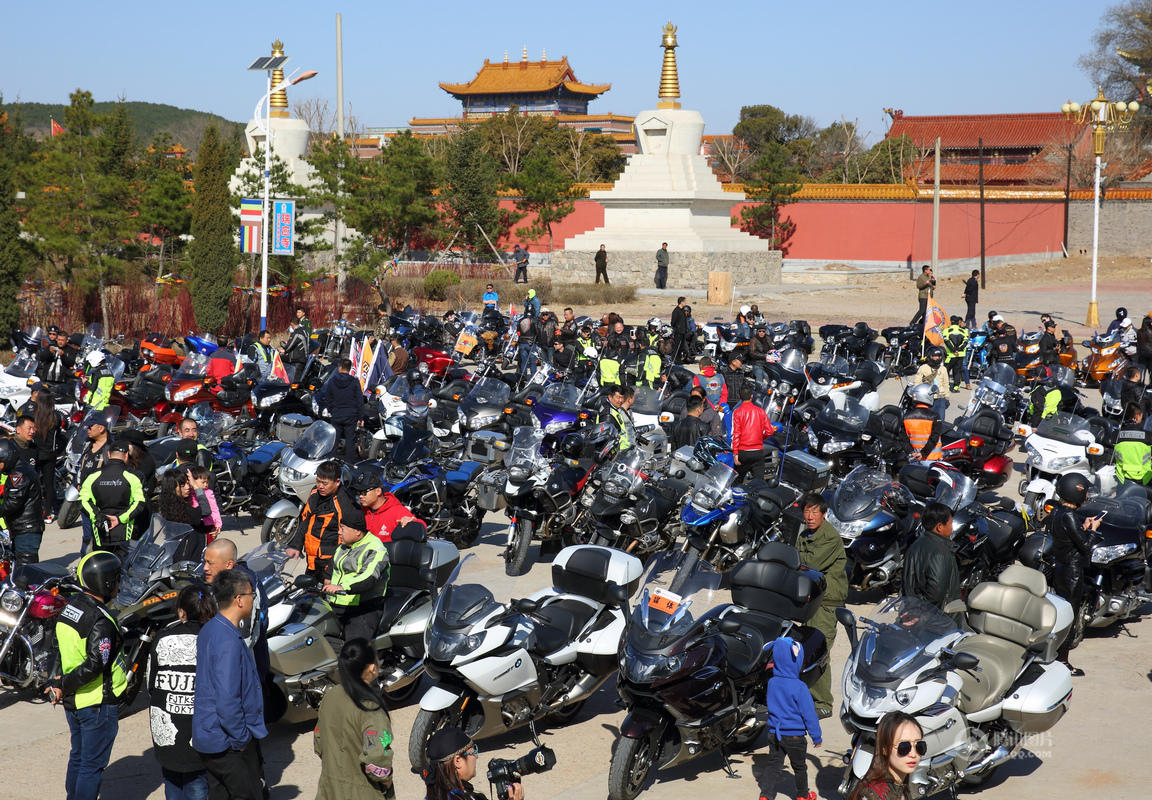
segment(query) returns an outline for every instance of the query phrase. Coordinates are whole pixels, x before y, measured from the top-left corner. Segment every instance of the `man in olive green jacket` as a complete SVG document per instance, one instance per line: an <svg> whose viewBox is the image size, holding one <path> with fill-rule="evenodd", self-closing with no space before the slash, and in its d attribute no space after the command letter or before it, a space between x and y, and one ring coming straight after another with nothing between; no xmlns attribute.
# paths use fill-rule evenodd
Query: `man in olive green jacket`
<svg viewBox="0 0 1152 800"><path fill-rule="evenodd" d="M835 640L837 629L835 609L845 603L848 586L846 570L846 553L838 531L826 519L828 505L822 496L814 492L804 495L800 500L804 522L797 539L797 546L802 564L822 572L827 583L821 606L808 624L823 632L830 654ZM823 719L832 715L831 668L828 668L812 687L811 691L818 715Z"/></svg>
<svg viewBox="0 0 1152 800"><path fill-rule="evenodd" d="M924 323L928 300L933 294L936 283L932 267L928 265L923 265L921 274L916 281L916 287L918 291L918 312L909 323L909 327Z"/></svg>

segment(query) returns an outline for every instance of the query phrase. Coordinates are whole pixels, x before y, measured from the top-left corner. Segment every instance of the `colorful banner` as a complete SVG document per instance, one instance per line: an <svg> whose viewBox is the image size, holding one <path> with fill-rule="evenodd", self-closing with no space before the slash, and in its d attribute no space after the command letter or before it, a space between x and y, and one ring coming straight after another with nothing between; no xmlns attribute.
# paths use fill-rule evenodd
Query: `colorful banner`
<svg viewBox="0 0 1152 800"><path fill-rule="evenodd" d="M258 253L262 252L263 237L262 234L262 226L258 225L242 225L240 230L241 246L242 253Z"/></svg>
<svg viewBox="0 0 1152 800"><path fill-rule="evenodd" d="M931 296L927 303L924 322L924 338L936 346L943 346L943 338L942 331L947 325L948 317L944 310Z"/></svg>
<svg viewBox="0 0 1152 800"><path fill-rule="evenodd" d="M368 387L368 379L371 374L375 361L382 346L379 342L374 349L370 342L366 341L363 347L361 362L356 375L361 385L362 391L367 391Z"/></svg>
<svg viewBox="0 0 1152 800"><path fill-rule="evenodd" d="M261 199L249 199L245 198L240 200L240 214L241 224L246 226L253 225L262 225L263 219L263 207Z"/></svg>
<svg viewBox="0 0 1152 800"><path fill-rule="evenodd" d="M282 360L279 352L274 352L269 375L270 379L276 380L280 380L286 383L290 382L288 374Z"/></svg>
<svg viewBox="0 0 1152 800"><path fill-rule="evenodd" d="M272 231L272 243L270 251L271 255L288 256L294 255L294 227L295 201L287 200L275 200L273 204Z"/></svg>

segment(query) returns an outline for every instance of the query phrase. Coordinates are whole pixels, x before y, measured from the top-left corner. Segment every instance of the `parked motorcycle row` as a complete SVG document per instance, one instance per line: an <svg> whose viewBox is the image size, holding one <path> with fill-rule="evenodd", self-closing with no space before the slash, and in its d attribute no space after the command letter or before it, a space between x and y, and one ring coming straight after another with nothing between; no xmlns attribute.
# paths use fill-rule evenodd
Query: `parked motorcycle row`
<svg viewBox="0 0 1152 800"><path fill-rule="evenodd" d="M627 713L611 756L609 797L633 800L659 771L709 754L751 748L763 731L773 641L788 635L805 646L801 678L811 684L830 666L824 635L809 624L824 595L825 577L801 563L795 547L802 493L823 493L846 549L851 587L899 595L905 551L919 534L918 515L929 501L954 510L953 542L966 602L946 612L898 595L861 617L838 610L853 649L844 670L841 721L853 738L842 791L861 778L870 764L877 722L888 709L912 712L924 728L929 754L912 778L921 794L983 781L1016 751L1025 735L1051 729L1068 708L1072 678L1055 653L1067 637L1077 645L1087 628L1111 625L1135 614L1146 599L1152 506L1142 486L1118 485L1111 464L1117 421L1109 403L1116 372L1092 365L1084 374L1099 384L1105 414L1089 406L1071 379L1063 388L1059 412L1031 425L1032 354L1023 340L1016 363L996 363L975 341L967 356L975 389L944 427L939 461L914 459L902 423L907 404L880 405L880 386L916 370L921 339L905 327L876 332L864 323L821 327L819 355L806 322L768 323L769 351L755 358L746 323L704 325L690 354L743 359L741 374L776 428L767 479L739 481L726 440L709 436L674 450L668 436L698 378L666 346L670 334L660 329L623 361L621 374L635 384L633 446L622 448L598 381L608 330L563 367L546 348L519 364L516 325L493 311L458 313L449 320L403 312L389 320L415 366L366 387L367 406L349 461L319 399L338 362L369 336L342 322L314 335L308 361L285 381L261 374L240 341L220 346L212 336L146 337L135 347L106 342L93 330L77 343L81 352L102 351L116 384L108 410L88 412L85 370L52 387L74 431L60 469L62 527L76 523L76 475L88 413L99 413L111 430L142 429L160 471L174 465L178 421L190 415L209 454L222 512L261 519L261 545L243 557L266 593L271 686L265 710L270 721L307 719L336 680L341 625L313 581L285 577L286 554L322 462L341 460L344 481L368 471L428 526L426 535L387 542L391 565L385 612L376 633L381 688L392 703L409 702L424 687L408 746L412 766L422 766L428 737L450 724L481 740L516 728L566 724L611 677ZM179 588L198 577L199 555L180 548L185 528L155 518L129 554L116 603L131 672L125 707L138 693L153 636L174 619ZM40 690L50 675L54 619L77 586L67 571L49 563L15 565L0 534L0 679L7 688ZM1084 511L1103 516L1079 609L1048 591L1052 544L1042 525L1061 474L1084 473L1096 488ZM497 541L509 576L528 571L534 542L551 558L552 586L519 598L495 595L473 549L496 511L506 518ZM1012 451L1020 445L1027 453L1018 504L994 494L1016 477ZM38 375L32 347L26 344L4 380ZM641 354L662 356L662 380L641 384ZM726 423L736 403L707 398Z"/></svg>

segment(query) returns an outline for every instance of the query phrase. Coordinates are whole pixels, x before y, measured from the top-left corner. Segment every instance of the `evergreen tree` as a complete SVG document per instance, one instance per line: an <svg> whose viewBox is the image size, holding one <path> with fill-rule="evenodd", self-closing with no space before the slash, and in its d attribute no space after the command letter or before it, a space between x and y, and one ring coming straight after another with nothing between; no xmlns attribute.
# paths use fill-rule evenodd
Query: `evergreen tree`
<svg viewBox="0 0 1152 800"><path fill-rule="evenodd" d="M774 142L767 142L763 147L761 154L751 168L745 187L748 198L757 204L745 206L741 213L741 229L761 238L769 239L773 247L783 250L794 229L792 220L780 220L780 209L801 186L802 175L792 162L792 155L784 145Z"/></svg>
<svg viewBox="0 0 1152 800"><path fill-rule="evenodd" d="M474 128L458 136L454 142L447 158L446 217L450 226L458 230L456 240L478 260L488 261L493 259L489 241L495 246L516 219L507 212L500 209L497 200L498 183L496 161L485 151L483 134Z"/></svg>
<svg viewBox="0 0 1152 800"><path fill-rule="evenodd" d="M24 136L18 121L9 119L8 113L0 111L0 331L6 332L20 328L20 307L17 301L17 296L30 261L29 246L20 238L20 214L16 204L17 178L17 168L28 156L32 147L32 141Z"/></svg>
<svg viewBox="0 0 1152 800"><path fill-rule="evenodd" d="M520 191L520 196L515 199L515 205L520 211L535 214L536 220L525 232L536 238L547 233L550 253L553 249L553 239L552 224L562 220L573 212L575 207L571 193L572 183L552 155L540 148L533 151L524 162L521 172L510 179L509 184Z"/></svg>
<svg viewBox="0 0 1152 800"><path fill-rule="evenodd" d="M189 249L191 278L189 287L198 326L207 331L218 331L226 324L236 262L236 224L232 215L225 155L215 125L206 130L200 145L191 218L191 231L194 238Z"/></svg>

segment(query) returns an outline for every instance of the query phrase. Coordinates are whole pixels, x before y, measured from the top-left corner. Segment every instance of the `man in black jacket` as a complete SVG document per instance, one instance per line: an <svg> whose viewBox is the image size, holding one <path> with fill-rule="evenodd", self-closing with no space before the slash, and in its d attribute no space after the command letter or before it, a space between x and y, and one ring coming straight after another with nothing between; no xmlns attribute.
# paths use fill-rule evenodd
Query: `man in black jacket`
<svg viewBox="0 0 1152 800"><path fill-rule="evenodd" d="M96 549L110 551L123 558L136 534L147 527L145 498L141 478L127 467L127 458L132 445L126 440L121 439L108 444L108 459L104 467L90 474L81 487L80 496L81 505L90 522Z"/></svg>
<svg viewBox="0 0 1152 800"><path fill-rule="evenodd" d="M35 441L36 425L34 417L30 415L31 408L28 412L22 413L16 422L12 436L12 441L19 451L18 455L36 470L39 450Z"/></svg>
<svg viewBox="0 0 1152 800"><path fill-rule="evenodd" d="M973 331L976 327L976 307L979 297L979 270L972 270L970 277L965 283L963 296L967 306L965 322L969 329Z"/></svg>
<svg viewBox="0 0 1152 800"><path fill-rule="evenodd" d="M709 424L701 419L705 404L704 398L697 395L690 395L686 402L685 411L685 416L671 425L669 432L673 451L681 447L694 445L698 439L711 434L711 429Z"/></svg>
<svg viewBox="0 0 1152 800"><path fill-rule="evenodd" d="M688 344L687 339L689 330L687 316L684 310L686 298L680 295L677 299L676 307L672 310L670 323L673 331L673 355L675 363L683 363L691 360L691 355L688 351Z"/></svg>
<svg viewBox="0 0 1152 800"><path fill-rule="evenodd" d="M1044 330L1038 343L1040 362L1042 366L1054 366L1060 363L1059 358L1058 343L1055 335L1056 325L1054 320L1049 319L1044 322Z"/></svg>
<svg viewBox="0 0 1152 800"><path fill-rule="evenodd" d="M1074 620L1081 615L1080 605L1083 597L1084 565L1090 562L1092 549L1088 541L1088 532L1098 530L1101 518L1078 519L1076 512L1086 499L1090 484L1086 477L1077 473L1063 475L1057 482L1055 492L1060 505L1051 512L1045 521L1046 531L1052 540L1053 577L1051 589L1072 605ZM1059 651L1060 660L1076 675L1084 675L1083 671L1071 666L1067 659L1072 637L1070 633Z"/></svg>
<svg viewBox="0 0 1152 800"><path fill-rule="evenodd" d="M362 421L364 410L364 396L359 381L350 374L352 366L351 360L344 358L339 362L337 374L327 383L320 397L320 407L329 411L331 424L336 428L337 436L343 436L344 440L343 459L348 462L355 461L357 428Z"/></svg>
<svg viewBox="0 0 1152 800"><path fill-rule="evenodd" d="M44 529L44 514L40 481L37 472L26 460L22 459L16 446L11 440L0 439L0 515L11 537L17 563L38 563L38 553Z"/></svg>
<svg viewBox="0 0 1152 800"><path fill-rule="evenodd" d="M991 319L992 332L989 341L991 356L996 362L1014 364L1017 350L1017 333L1014 327L1006 322L1002 316L996 314Z"/></svg>
<svg viewBox="0 0 1152 800"><path fill-rule="evenodd" d="M737 398L739 398L739 391L746 378L743 368L743 363L740 357L733 355L730 359L726 368L722 366L719 370L725 381L727 388L727 396L729 399L730 406L734 406Z"/></svg>
<svg viewBox="0 0 1152 800"><path fill-rule="evenodd" d="M958 565L951 546L952 522L952 511L941 503L932 502L926 506L921 519L923 529L916 541L910 546L905 556L903 594L920 598L942 610L951 601L961 597Z"/></svg>
<svg viewBox="0 0 1152 800"><path fill-rule="evenodd" d="M298 324L291 327L287 341L281 346L284 364L289 368L290 378L297 381L301 379L309 350L310 341L303 326Z"/></svg>

